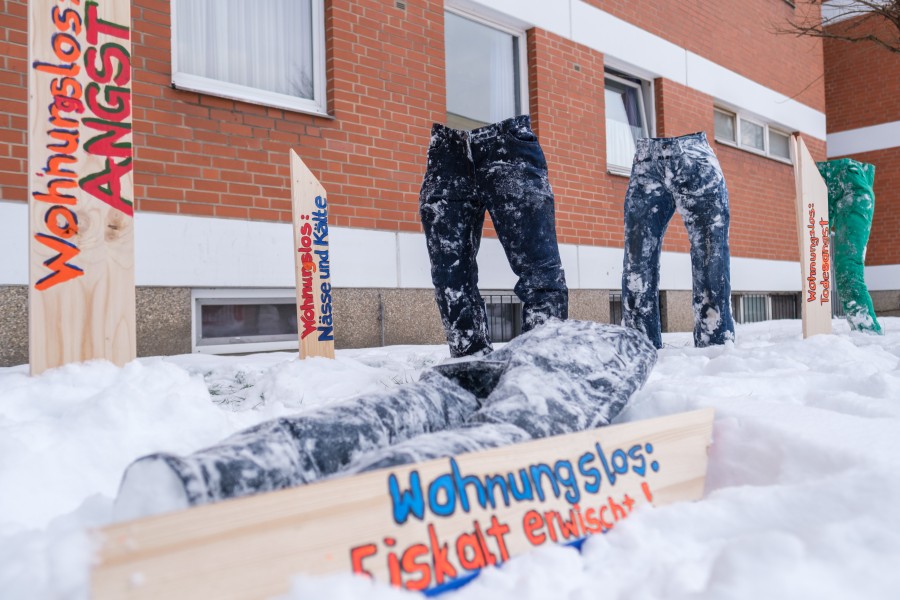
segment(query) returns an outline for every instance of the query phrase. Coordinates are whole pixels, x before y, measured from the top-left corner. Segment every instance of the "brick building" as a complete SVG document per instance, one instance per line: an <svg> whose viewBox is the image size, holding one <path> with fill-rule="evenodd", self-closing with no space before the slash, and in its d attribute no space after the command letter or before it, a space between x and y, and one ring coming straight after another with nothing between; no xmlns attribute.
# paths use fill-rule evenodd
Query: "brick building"
<svg viewBox="0 0 900 600"><path fill-rule="evenodd" d="M898 119L897 95L883 87L865 115L852 112L862 104L829 76L826 95L822 41L772 33L797 10L786 0L630 0L269 0L265 1L134 0L132 4L133 113L138 355L186 353L194 351L237 352L296 347L288 151L294 148L329 191L337 347L443 342L418 212L418 197L432 121L468 128L529 112L547 158L573 318L615 320L622 265L622 208L635 138L706 131L723 167L731 196L732 288L738 321L792 315L800 287L789 132L800 131L817 160L826 156L826 107L844 106L828 124L828 138ZM27 362L27 2L0 0L5 27L0 34L0 203L0 365ZM690 330L690 267L685 229L676 214L665 240L661 276L664 328ZM517 304L511 292L515 279L489 226L479 255L481 289L487 293L495 339L514 334ZM879 222L869 252L873 287L884 307L897 308L900 256L887 241L900 219L900 203L878 190ZM899 161L896 147L876 150L878 161ZM889 187L889 168L879 167L878 189ZM860 64L880 61L858 50Z"/></svg>
<svg viewBox="0 0 900 600"><path fill-rule="evenodd" d="M836 39L826 39L824 43L827 122L827 158L849 157L876 165L875 184L876 209L866 259L866 279L878 314L897 314L900 307L900 253L895 242L900 228L900 56L873 43L853 43ZM828 33L862 35L871 34L881 39L896 39L897 29L882 18L871 14L843 18L837 8Z"/></svg>

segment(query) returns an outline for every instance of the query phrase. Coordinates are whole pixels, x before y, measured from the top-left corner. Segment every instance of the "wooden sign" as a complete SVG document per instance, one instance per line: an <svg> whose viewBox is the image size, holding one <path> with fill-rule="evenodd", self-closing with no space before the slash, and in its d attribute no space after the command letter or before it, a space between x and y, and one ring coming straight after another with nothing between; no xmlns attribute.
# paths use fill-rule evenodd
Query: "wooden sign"
<svg viewBox="0 0 900 600"><path fill-rule="evenodd" d="M122 365L135 357L134 235L133 217L130 1L124 0L60 0L53 2L29 2L29 104L30 268L29 308L31 373L35 374L69 362L100 358Z"/></svg>
<svg viewBox="0 0 900 600"><path fill-rule="evenodd" d="M292 187L292 206L295 253L299 345L301 358L316 356L334 358L334 339L328 232L328 212L327 195L323 187L295 152L291 149L290 156Z"/></svg>
<svg viewBox="0 0 900 600"><path fill-rule="evenodd" d="M91 582L94 600L178 598L257 599L287 592L292 576L301 573L355 572L416 591L445 585L483 567L499 563L541 545L566 542L609 531L643 504L660 505L702 497L712 432L712 408L672 416L618 425L354 476L109 526L97 532L99 549Z"/></svg>
<svg viewBox="0 0 900 600"><path fill-rule="evenodd" d="M816 164L799 134L795 133L792 138L793 142L795 163L796 203L801 272L801 294L803 333L804 339L813 335L831 333L832 311L830 293L830 232L827 187L817 168Z"/></svg>

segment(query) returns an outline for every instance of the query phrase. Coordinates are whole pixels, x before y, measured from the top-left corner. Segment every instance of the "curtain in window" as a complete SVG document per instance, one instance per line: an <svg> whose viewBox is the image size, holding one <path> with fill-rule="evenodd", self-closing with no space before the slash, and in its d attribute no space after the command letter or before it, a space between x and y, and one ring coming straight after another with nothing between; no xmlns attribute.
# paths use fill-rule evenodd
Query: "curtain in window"
<svg viewBox="0 0 900 600"><path fill-rule="evenodd" d="M642 120L640 106L641 101L639 90L631 87L608 82L605 89L607 141L607 163L627 168L631 165L636 147L635 140L647 136Z"/></svg>
<svg viewBox="0 0 900 600"><path fill-rule="evenodd" d="M459 16L452 13L445 13L445 38L448 122L449 126L467 129L517 116L518 93L516 73L516 57L514 51L517 38L510 34Z"/></svg>
<svg viewBox="0 0 900 600"><path fill-rule="evenodd" d="M314 90L311 0L176 0L176 15L178 68L181 72L230 83L308 99L312 99Z"/></svg>

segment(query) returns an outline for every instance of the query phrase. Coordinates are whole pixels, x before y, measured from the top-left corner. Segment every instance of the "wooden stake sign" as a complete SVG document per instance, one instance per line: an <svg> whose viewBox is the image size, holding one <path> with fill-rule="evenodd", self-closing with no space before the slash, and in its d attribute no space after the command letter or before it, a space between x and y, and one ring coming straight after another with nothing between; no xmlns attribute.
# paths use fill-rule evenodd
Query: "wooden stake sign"
<svg viewBox="0 0 900 600"><path fill-rule="evenodd" d="M292 576L301 573L355 572L413 590L433 588L542 545L565 542L608 531L643 504L660 505L702 497L712 432L713 409L607 427L349 477L110 526L97 533L99 548L92 579L92 599L103 600L177 598L257 599L287 592Z"/></svg>
<svg viewBox="0 0 900 600"><path fill-rule="evenodd" d="M297 295L298 327L300 351L300 357L318 356L334 358L334 340L328 232L328 214L327 195L323 187L295 152L291 149L290 156L292 184L292 205Z"/></svg>
<svg viewBox="0 0 900 600"><path fill-rule="evenodd" d="M795 133L792 137L795 161L796 203L801 272L803 338L831 332L832 310L830 296L830 234L827 187L817 168L816 164L799 134Z"/></svg>
<svg viewBox="0 0 900 600"><path fill-rule="evenodd" d="M130 2L126 0L60 0L53 2L29 2L29 68L30 304L30 361L32 375L69 362L102 358L121 365L135 358L134 246L132 160Z"/></svg>

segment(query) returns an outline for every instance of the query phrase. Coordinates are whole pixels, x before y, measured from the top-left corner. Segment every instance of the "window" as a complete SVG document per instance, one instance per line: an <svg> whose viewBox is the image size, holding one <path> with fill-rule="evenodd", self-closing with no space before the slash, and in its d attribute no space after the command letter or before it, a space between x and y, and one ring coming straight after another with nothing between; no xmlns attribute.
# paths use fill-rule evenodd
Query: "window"
<svg viewBox="0 0 900 600"><path fill-rule="evenodd" d="M741 114L728 111L724 109L714 108L715 138L718 142L729 144L743 149L765 155L784 162L791 162L790 145L790 135L758 120Z"/></svg>
<svg viewBox="0 0 900 600"><path fill-rule="evenodd" d="M651 136L648 124L645 96L649 89L649 84L640 80L607 72L605 82L606 135L607 155L607 167L612 172L622 174L630 173L636 147L635 143L637 139Z"/></svg>
<svg viewBox="0 0 900 600"><path fill-rule="evenodd" d="M173 83L175 87L244 101L317 114L326 114L324 27L323 0L263 0L256 2L241 0L176 0L173 4Z"/></svg>
<svg viewBox="0 0 900 600"><path fill-rule="evenodd" d="M733 317L737 323L749 323L769 320L788 319L795 319L800 318L801 311L800 304L800 295L794 293L778 294L756 293L732 294Z"/></svg>
<svg viewBox="0 0 900 600"><path fill-rule="evenodd" d="M452 12L445 12L446 87L447 91L447 125L453 128L467 130L504 120L527 112L527 80L524 37L522 33L487 24Z"/></svg>
<svg viewBox="0 0 900 600"><path fill-rule="evenodd" d="M194 309L194 351L214 354L252 352L272 350L295 350L299 348L296 297L294 290L242 290L208 289L193 291Z"/></svg>
<svg viewBox="0 0 900 600"><path fill-rule="evenodd" d="M508 293L494 293L482 294L486 310L488 330L493 342L506 342L510 341L521 333L523 315L522 314L523 306L516 296Z"/></svg>

